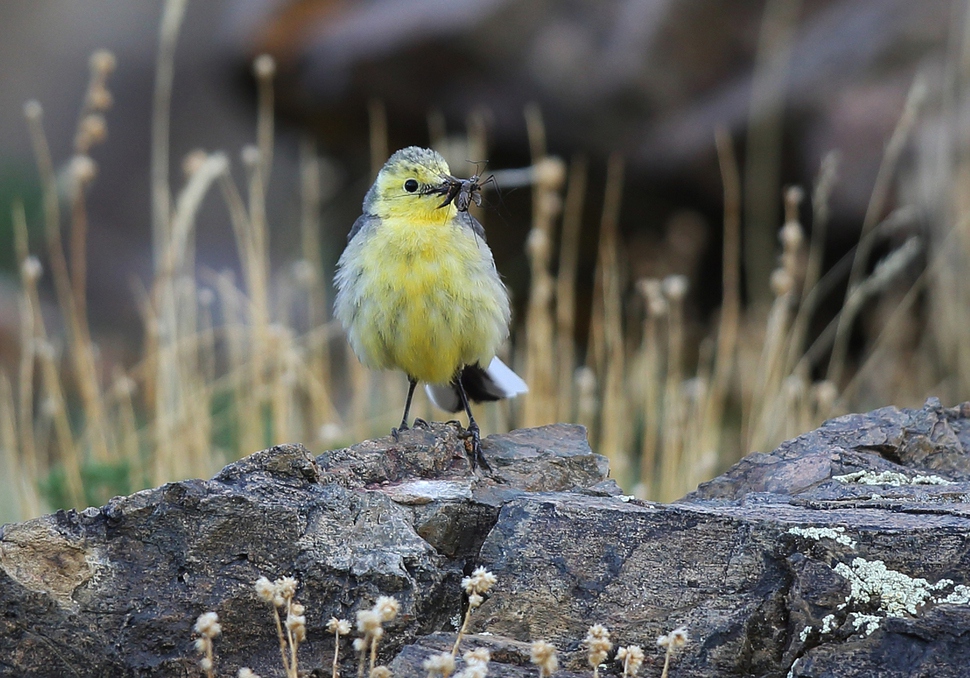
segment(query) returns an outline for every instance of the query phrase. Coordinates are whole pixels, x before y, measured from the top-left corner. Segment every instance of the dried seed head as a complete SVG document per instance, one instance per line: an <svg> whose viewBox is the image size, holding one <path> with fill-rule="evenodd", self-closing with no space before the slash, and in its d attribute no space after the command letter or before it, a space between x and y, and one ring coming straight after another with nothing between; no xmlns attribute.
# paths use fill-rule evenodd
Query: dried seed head
<svg viewBox="0 0 970 678"><path fill-rule="evenodd" d="M114 71L116 67L116 59L113 53L106 49L99 49L92 53L89 60L89 66L92 72L99 75L107 75Z"/></svg>
<svg viewBox="0 0 970 678"><path fill-rule="evenodd" d="M469 596L474 593L485 594L496 583L497 579L493 574L483 567L478 567L473 572L471 576L463 578L461 585Z"/></svg>
<svg viewBox="0 0 970 678"><path fill-rule="evenodd" d="M239 154L243 163L248 169L252 169L256 167L260 161L260 153L258 148L254 145L245 145Z"/></svg>
<svg viewBox="0 0 970 678"><path fill-rule="evenodd" d="M817 403L818 410L823 416L828 415L834 403L838 396L838 390L834 382L826 381L817 382L813 387L814 396Z"/></svg>
<svg viewBox="0 0 970 678"><path fill-rule="evenodd" d="M272 78L275 74L276 70L275 61L271 55L263 54L257 57L253 63L253 71L256 77L260 79L265 79Z"/></svg>
<svg viewBox="0 0 970 678"><path fill-rule="evenodd" d="M205 637L200 637L195 640L194 644L195 650L199 653L204 653L208 647L211 641Z"/></svg>
<svg viewBox="0 0 970 678"><path fill-rule="evenodd" d="M247 667L242 667L244 668L240 668L237 674L237 678L260 678L256 673Z"/></svg>
<svg viewBox="0 0 970 678"><path fill-rule="evenodd" d="M99 83L93 86L88 90L87 97L87 104L90 109L96 111L106 111L110 109L113 103L113 97L108 89L103 84Z"/></svg>
<svg viewBox="0 0 970 678"><path fill-rule="evenodd" d="M380 614L375 610L361 610L356 613L357 625L358 632L366 634L370 634L375 630L380 628L381 622Z"/></svg>
<svg viewBox="0 0 970 678"><path fill-rule="evenodd" d="M443 678L447 678L453 673L455 666L455 660L449 652L432 655L423 662L422 666L429 675L438 675Z"/></svg>
<svg viewBox="0 0 970 678"><path fill-rule="evenodd" d="M370 678L391 678L391 673L390 669L386 666L380 665L382 666L377 666L372 669L369 674Z"/></svg>
<svg viewBox="0 0 970 678"><path fill-rule="evenodd" d="M484 599L480 594L476 593L472 593L468 598L469 607L473 609L477 608L483 603Z"/></svg>
<svg viewBox="0 0 970 678"><path fill-rule="evenodd" d="M342 428L339 424L332 422L322 424L318 430L317 435L318 440L325 445L334 443L344 437L344 432Z"/></svg>
<svg viewBox="0 0 970 678"><path fill-rule="evenodd" d="M41 405L41 410L44 415L48 417L52 417L61 411L61 404L59 399L51 396L44 399ZM48 344L45 342L40 344L38 348L40 348ZM42 351L38 351L38 355L42 355Z"/></svg>
<svg viewBox="0 0 970 678"><path fill-rule="evenodd" d="M464 661L468 664L487 664L490 660L490 653L488 649L484 648L477 648L474 650L466 652L463 656Z"/></svg>
<svg viewBox="0 0 970 678"><path fill-rule="evenodd" d="M42 117L43 111L42 105L36 100L28 100L24 105L23 109L24 115L28 120L34 121L38 120Z"/></svg>
<svg viewBox="0 0 970 678"><path fill-rule="evenodd" d="M204 149L194 149L185 155L182 162L182 170L185 177L189 178L197 172L208 159L209 155Z"/></svg>
<svg viewBox="0 0 970 678"><path fill-rule="evenodd" d="M43 270L42 264L36 256L29 256L24 259L21 268L21 272L24 278L32 282L36 282L42 274Z"/></svg>
<svg viewBox="0 0 970 678"><path fill-rule="evenodd" d="M212 660L207 657L204 657L199 660L199 665L202 670L207 672L212 670L213 666Z"/></svg>
<svg viewBox="0 0 970 678"><path fill-rule="evenodd" d="M663 295L663 285L660 280L648 278L640 279L636 284L637 291L645 298L647 311L651 316L658 317L662 316L666 313L668 308L666 300Z"/></svg>
<svg viewBox="0 0 970 678"><path fill-rule="evenodd" d="M44 340L38 340L35 349L36 353L42 358L48 360L54 360L58 358L60 351L52 342Z"/></svg>
<svg viewBox="0 0 970 678"><path fill-rule="evenodd" d="M786 378L783 383L784 390L787 397L792 400L802 397L806 391L807 385L802 377L796 374L793 374Z"/></svg>
<svg viewBox="0 0 970 678"><path fill-rule="evenodd" d="M595 390L597 382L595 372L586 366L582 366L577 369L574 375L574 381L578 390L582 393L591 393Z"/></svg>
<svg viewBox="0 0 970 678"><path fill-rule="evenodd" d="M85 153L94 145L104 142L107 137L107 124L104 117L100 114L96 113L92 113L85 116L79 124L75 140L75 148L80 153Z"/></svg>
<svg viewBox="0 0 970 678"><path fill-rule="evenodd" d="M255 589L258 596L262 601L273 605L276 592L276 588L274 584L265 577L260 577L255 584Z"/></svg>
<svg viewBox="0 0 970 678"><path fill-rule="evenodd" d="M305 259L301 259L293 263L291 270L294 278L301 286L308 287L316 281L317 277L317 272L315 266L309 261Z"/></svg>
<svg viewBox="0 0 970 678"><path fill-rule="evenodd" d="M112 385L112 391L115 396L119 398L125 398L129 397L135 393L137 389L137 382L133 379L121 373L114 381Z"/></svg>
<svg viewBox="0 0 970 678"><path fill-rule="evenodd" d="M672 630L669 635L671 644L675 649L683 646L690 640L685 625Z"/></svg>
<svg viewBox="0 0 970 678"><path fill-rule="evenodd" d="M276 593L286 599L290 599L294 597L298 586L298 583L296 579L292 577L283 577L275 581Z"/></svg>
<svg viewBox="0 0 970 678"><path fill-rule="evenodd" d="M676 650L684 645L690 640L685 625L677 628L665 635L658 637L657 644L662 647L668 647L672 650Z"/></svg>
<svg viewBox="0 0 970 678"><path fill-rule="evenodd" d="M208 612L198 616L195 626L195 631L200 635L209 639L217 637L221 632L221 626L218 622L218 615L214 612Z"/></svg>
<svg viewBox="0 0 970 678"><path fill-rule="evenodd" d="M644 653L641 647L636 645L624 647L619 648L616 657L618 662L622 664L624 668L623 676L632 677L636 676L643 661L644 657Z"/></svg>
<svg viewBox="0 0 970 678"><path fill-rule="evenodd" d="M605 660L607 655L612 648L612 643L610 639L610 634L607 628L599 623L590 627L584 642L588 648L588 658L589 662L592 667L597 667Z"/></svg>
<svg viewBox="0 0 970 678"><path fill-rule="evenodd" d="M533 174L535 183L540 186L554 191L559 190L565 181L566 177L566 164L562 159L552 156L547 156L534 165Z"/></svg>
<svg viewBox="0 0 970 678"><path fill-rule="evenodd" d="M82 186L87 184L94 180L97 174L97 166L93 159L86 155L82 154L77 154L71 160L69 166L70 175L76 183Z"/></svg>
<svg viewBox="0 0 970 678"><path fill-rule="evenodd" d="M305 625L301 625L296 627L292 631L296 643L303 642L306 640L306 629Z"/></svg>
<svg viewBox="0 0 970 678"><path fill-rule="evenodd" d="M798 186L791 186L784 192L785 214L785 222L797 224L799 207L804 197L804 192L802 188Z"/></svg>
<svg viewBox="0 0 970 678"><path fill-rule="evenodd" d="M394 619L397 615L400 608L400 604L394 597L388 596L380 596L377 600L373 609L379 616L381 622L388 622Z"/></svg>
<svg viewBox="0 0 970 678"><path fill-rule="evenodd" d="M667 297L672 301L681 301L685 297L689 287L687 277L683 275L672 275L665 278L662 283L663 291Z"/></svg>
<svg viewBox="0 0 970 678"><path fill-rule="evenodd" d="M340 635L345 635L350 633L351 627L349 621L343 619L339 619L335 617L331 617L328 622L326 627L328 632Z"/></svg>
<svg viewBox="0 0 970 678"><path fill-rule="evenodd" d="M776 297L780 297L790 292L794 286L794 282L791 275L784 268L778 268L773 271L770 278L770 284L772 291Z"/></svg>
<svg viewBox="0 0 970 678"><path fill-rule="evenodd" d="M352 642L353 649L357 652L361 652L365 649L367 645L366 641L362 638L357 638Z"/></svg>
<svg viewBox="0 0 970 678"><path fill-rule="evenodd" d="M779 237L785 252L791 253L796 251L801 245L804 239L804 234L802 229L798 222L790 221L785 224L780 231Z"/></svg>
<svg viewBox="0 0 970 678"><path fill-rule="evenodd" d="M530 649L530 661L540 667L541 675L546 676L551 676L558 668L558 661L555 647L551 644L543 640L539 640L532 643Z"/></svg>

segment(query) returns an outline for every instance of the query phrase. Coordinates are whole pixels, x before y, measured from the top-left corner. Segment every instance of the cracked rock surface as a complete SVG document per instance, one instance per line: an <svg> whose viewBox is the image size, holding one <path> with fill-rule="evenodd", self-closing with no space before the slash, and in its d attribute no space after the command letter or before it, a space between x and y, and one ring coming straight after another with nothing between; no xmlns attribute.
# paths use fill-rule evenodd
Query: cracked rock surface
<svg viewBox="0 0 970 678"><path fill-rule="evenodd" d="M691 639L673 660L669 676L966 676L970 665L970 404L948 409L930 400L921 410L884 409L835 419L767 454L753 454L674 505L629 500L609 478L605 459L590 452L582 427L558 425L488 437L483 445L495 475L471 475L456 427L442 423L312 457L302 446L276 446L230 465L211 480L174 483L113 500L101 508L57 513L0 530L0 676L201 676L192 647L192 624L202 611L217 611L224 632L216 641L217 675L232 676L245 664L264 677L282 675L273 621L252 589L256 577L292 575L301 581L297 596L306 606L308 640L301 648L301 668L328 677L334 642L324 629L330 616L349 618L383 594L399 598L402 612L386 629L380 657L398 677L423 677L422 661L454 643L454 620L462 615L461 577L482 564L499 578L484 603L474 614L462 650L485 646L493 653L488 675L535 677L527 643L547 639L559 648L560 676L592 675L581 642L589 625L602 622L612 631L614 649L601 675L619 675L613 656L618 645L639 644L647 654L639 676L659 676L664 660L655 638L684 625ZM357 675L347 638L341 675Z"/></svg>
<svg viewBox="0 0 970 678"><path fill-rule="evenodd" d="M456 425L435 424L315 457L300 445L283 445L259 452L226 467L211 480L188 480L114 499L101 508L64 511L0 529L0 676L201 676L192 646L194 620L205 611L217 611L224 633L215 641L219 675L232 676L244 665L265 676L281 675L278 642L269 607L257 599L253 585L258 577L292 576L301 581L297 596L307 607L307 642L301 646L301 667L329 666L334 646L324 627L331 616L348 619L382 595L393 595L401 602L401 614L386 630L383 654L391 656L405 644L434 631L452 628L451 619L461 613L460 579L473 561L505 502L531 491L567 491L604 484L608 471L606 459L591 453L581 426L555 425L488 438L484 447L495 470L491 477L470 473ZM356 664L348 659L343 674L356 675ZM348 640L342 656L351 655Z"/></svg>

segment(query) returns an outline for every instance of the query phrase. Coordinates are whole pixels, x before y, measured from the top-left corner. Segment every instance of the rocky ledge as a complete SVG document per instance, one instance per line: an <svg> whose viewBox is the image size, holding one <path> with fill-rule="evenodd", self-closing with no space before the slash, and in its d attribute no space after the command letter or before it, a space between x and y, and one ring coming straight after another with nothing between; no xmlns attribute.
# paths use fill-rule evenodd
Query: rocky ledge
<svg viewBox="0 0 970 678"><path fill-rule="evenodd" d="M557 646L562 676L591 675L582 641L590 624L603 624L611 630L614 649L600 674L619 675L615 647L636 644L647 653L639 676L659 676L664 662L656 637L684 625L690 638L672 661L670 676L964 676L970 663L970 403L949 410L930 400L922 410L885 409L837 418L767 454L753 454L677 503L666 505L626 498L609 478L606 460L589 450L582 427L557 425L487 437L483 444L494 474L471 474L456 426L442 423L312 457L301 445L276 446L229 465L213 479L184 481L114 499L102 508L63 512L0 528L0 676L201 676L192 627L200 613L217 611L223 632L216 640L216 676L233 676L244 665L265 677L283 675L272 613L253 588L258 577L297 579L297 597L306 607L306 639L298 652L303 675L329 676L335 641L325 628L330 617L352 619L382 596L395 596L400 612L385 628L379 659L399 678L424 677L424 659L451 646L464 609L461 581L476 566L488 567L498 580L473 616L462 650L481 646L491 651L490 676L538 676L529 659L529 642L542 639ZM341 639L342 676L356 675L350 635Z"/></svg>

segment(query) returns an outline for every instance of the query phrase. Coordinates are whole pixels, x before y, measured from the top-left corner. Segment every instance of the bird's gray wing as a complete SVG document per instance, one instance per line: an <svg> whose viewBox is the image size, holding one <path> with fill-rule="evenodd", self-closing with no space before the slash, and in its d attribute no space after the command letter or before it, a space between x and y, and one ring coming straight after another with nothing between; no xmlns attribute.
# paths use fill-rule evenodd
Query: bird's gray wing
<svg viewBox="0 0 970 678"><path fill-rule="evenodd" d="M379 223L379 219L376 215L366 213L357 218L348 235L348 243L362 230L375 226Z"/></svg>
<svg viewBox="0 0 970 678"><path fill-rule="evenodd" d="M481 223L466 211L459 211L456 218L461 226L464 227L470 228L475 235L480 238L483 242L487 242L484 229Z"/></svg>

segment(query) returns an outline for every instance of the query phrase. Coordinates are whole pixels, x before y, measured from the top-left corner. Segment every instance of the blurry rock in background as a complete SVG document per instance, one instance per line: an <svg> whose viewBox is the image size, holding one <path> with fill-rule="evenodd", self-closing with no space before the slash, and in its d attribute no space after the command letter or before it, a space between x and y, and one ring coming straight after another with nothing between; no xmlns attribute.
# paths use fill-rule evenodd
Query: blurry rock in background
<svg viewBox="0 0 970 678"><path fill-rule="evenodd" d="M783 184L810 184L826 151L841 152L841 173L832 197L832 247L842 252L855 242L884 148L917 70L943 78L950 44L962 25L962 3L895 0L726 3L709 0L685 4L666 0L529 0L369 0L227 0L222 3L190 2L177 56L171 137L173 165L194 148L235 152L252 138L251 58L266 51L276 57L278 108L282 124L269 210L275 224L295 221L296 136L307 130L320 138L322 152L342 162L325 245L337 250L366 186L369 134L368 105L376 100L385 107L391 147L429 142L428 124L462 136L471 114L483 114L491 147L487 158L466 158L468 175L484 159L492 169L529 163L523 107L537 101L544 114L550 151L568 158L579 151L593 157L594 190L607 154L620 149L629 163L622 222L632 248L633 277L661 273L669 258L652 247L678 213L691 210L707 232L703 261L718 267L721 189L713 148L713 128L721 123L761 153L747 158L748 185L749 295L764 299L777 245ZM99 151L99 181L91 197L91 295L114 298L107 316L91 305L97 323L124 327L135 314L130 292L132 275L145 279L149 257L148 138L160 2L119 7L105 0L83 4L49 0L40 4L4 6L0 26L0 58L7 74L0 98L0 161L17 182L33 170L19 110L29 97L41 100L54 151L67 147L87 53L104 45L119 56L109 142ZM216 269L236 265L224 244L231 236L222 206L205 206L199 262ZM524 228L494 229L500 255L509 260L513 280L525 283ZM516 223L515 214L528 214L526 191L511 191L499 218ZM9 234L9 192L0 191L0 229ZM286 252L292 229L276 228L276 250ZM598 205L592 199L586 240L593 245ZM716 284L700 300L708 310L718 303Z"/></svg>
<svg viewBox="0 0 970 678"><path fill-rule="evenodd" d="M450 130L462 130L471 111L486 110L494 164L526 164L528 157L522 110L527 103L539 102L546 119L550 151L567 156L581 150L601 157L620 149L632 165L631 197L664 196L671 210L691 206L715 216L720 204L720 183L713 157L713 129L722 124L743 139L752 125L758 150L775 157L762 160L765 185L757 187L758 196L772 196L760 218L774 218L772 234L781 213L781 184L810 182L826 152L838 148L844 162L832 209L847 230L842 242L854 240L851 224L861 221L885 144L918 69L941 75L953 32L962 30L962 2L893 0L724 3L712 0L686 3L667 0L577 0L573 1L437 0L342 2L335 0L245 1L228 3L234 34L250 56L266 51L277 57L282 112L318 133L329 149L361 151L368 133L367 103L376 98L386 106L393 146L426 138L428 111L441 111ZM639 219L636 228L660 228L665 216L654 214ZM628 201L625 211L640 211Z"/></svg>

